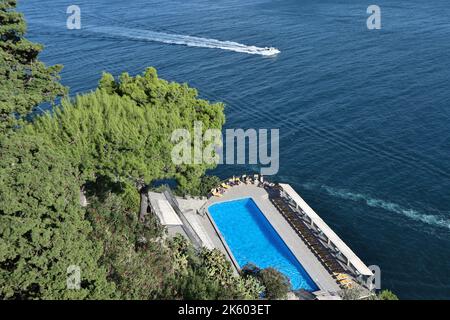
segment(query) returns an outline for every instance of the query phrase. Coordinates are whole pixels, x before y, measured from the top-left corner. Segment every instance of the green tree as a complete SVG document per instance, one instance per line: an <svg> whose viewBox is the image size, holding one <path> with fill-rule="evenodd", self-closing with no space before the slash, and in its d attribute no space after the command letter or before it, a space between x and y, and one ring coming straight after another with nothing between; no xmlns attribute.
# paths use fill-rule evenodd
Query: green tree
<svg viewBox="0 0 450 320"><path fill-rule="evenodd" d="M62 66L59 65L48 67L37 59L43 48L40 44L33 43L24 38L26 31L26 24L22 14L14 11L16 4L16 0L0 0L0 134L4 133L20 123L21 119L29 114L35 107L44 102L52 102L58 97L65 95L68 90L58 82L59 76Z"/></svg>
<svg viewBox="0 0 450 320"><path fill-rule="evenodd" d="M186 129L193 132L194 121L202 121L204 130L211 128L221 129L224 122L223 104L212 104L199 98L196 90L187 86L159 79L155 69L149 67L142 76L131 77L126 73L122 74L117 82L110 74L104 74L97 91L77 98L73 103L67 100L63 101L62 105L54 114L41 117L28 127L29 131L46 135L56 146L64 148L66 153L71 156L73 165L81 172L80 181L94 181L99 176L106 176L112 181L126 182L140 187L156 179L176 178L182 189L195 188L199 190L201 179L207 169L211 169L215 165L195 164L176 165L172 162L171 154L174 144L171 140L172 134L176 129Z"/></svg>
<svg viewBox="0 0 450 320"><path fill-rule="evenodd" d="M264 286L266 288L265 293L265 297L268 299L282 299L286 298L287 294L291 289L291 285L289 279L284 275L277 270L273 268L267 268L260 271L259 277L261 282Z"/></svg>
<svg viewBox="0 0 450 320"><path fill-rule="evenodd" d="M114 286L106 281L106 270L98 264L103 248L87 238L92 229L79 204L79 187L76 179L77 173L74 169L66 164L68 159L66 155L38 136L29 136L21 131L0 139L0 236L0 298L11 299L62 299L107 298L114 297ZM67 268L72 265L81 267L81 290L66 290Z"/></svg>
<svg viewBox="0 0 450 320"><path fill-rule="evenodd" d="M258 279L262 286L265 288L264 293L265 298L270 299L284 299L292 288L290 281L286 276L277 270L270 267L265 269L261 269L255 265L251 263L249 263L242 268L241 272L244 278L254 278Z"/></svg>

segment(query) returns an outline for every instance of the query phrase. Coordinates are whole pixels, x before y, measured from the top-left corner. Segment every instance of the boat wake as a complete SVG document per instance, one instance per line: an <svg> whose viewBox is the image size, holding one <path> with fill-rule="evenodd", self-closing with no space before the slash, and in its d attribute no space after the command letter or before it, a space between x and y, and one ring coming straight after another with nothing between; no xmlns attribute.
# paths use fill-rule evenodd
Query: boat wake
<svg viewBox="0 0 450 320"><path fill-rule="evenodd" d="M275 56L281 52L278 49L270 47L263 48L254 46L249 46L235 42L229 41L223 41L212 39L183 35L158 32L140 29L134 29L118 27L86 27L85 30L89 30L91 32L105 34L112 36L117 36L132 39L180 45L195 47L220 49L242 53L266 56Z"/></svg>
<svg viewBox="0 0 450 320"><path fill-rule="evenodd" d="M360 201L371 207L383 209L387 211L402 215L413 220L436 227L444 228L450 230L450 220L439 216L423 213L416 210L403 207L401 205L384 200L372 198L366 195L352 192L345 190L333 188L325 185L317 186L313 184L304 184L303 187L310 190L315 189L319 187L327 193L332 196L347 200L356 201Z"/></svg>

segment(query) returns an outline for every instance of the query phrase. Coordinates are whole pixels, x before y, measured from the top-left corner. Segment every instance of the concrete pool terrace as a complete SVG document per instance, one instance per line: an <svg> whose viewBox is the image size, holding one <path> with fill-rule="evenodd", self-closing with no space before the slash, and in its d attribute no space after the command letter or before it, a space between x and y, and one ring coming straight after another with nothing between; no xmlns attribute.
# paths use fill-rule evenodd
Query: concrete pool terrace
<svg viewBox="0 0 450 320"><path fill-rule="evenodd" d="M162 193L151 192L147 193L150 212L157 215L160 222L167 230L167 236L171 237L177 234L181 234L187 238L198 248L202 247L221 250L230 261L236 274L240 271L240 266L208 209L212 206L226 202L232 202L237 200L252 199L254 203L267 221L304 270L319 289L313 292L317 299L323 300L330 299L341 299L342 290L345 286L341 279L337 278L343 275L351 282L352 287L360 291L360 298L365 298L371 295L368 282L373 273L296 192L289 184L260 183L257 179L227 188L222 187L222 195L208 198L175 197L169 190ZM289 210L295 210L295 222L289 215ZM297 224L301 222L303 229ZM287 212L286 205L290 208Z"/></svg>
<svg viewBox="0 0 450 320"><path fill-rule="evenodd" d="M338 293L340 289L336 281L320 262L314 254L308 247L299 237L286 220L272 203L269 198L269 194L265 189L252 184L242 184L238 186L234 186L226 191L222 197L213 197L208 200L205 206L207 208L214 204L241 199L251 198L255 203L263 214L295 257L318 287L320 291L325 291L331 293ZM237 265L230 249L226 247L221 249L227 253L235 266ZM216 230L216 237L221 237L220 230ZM209 219L213 220L208 210ZM220 242L225 242L223 237Z"/></svg>

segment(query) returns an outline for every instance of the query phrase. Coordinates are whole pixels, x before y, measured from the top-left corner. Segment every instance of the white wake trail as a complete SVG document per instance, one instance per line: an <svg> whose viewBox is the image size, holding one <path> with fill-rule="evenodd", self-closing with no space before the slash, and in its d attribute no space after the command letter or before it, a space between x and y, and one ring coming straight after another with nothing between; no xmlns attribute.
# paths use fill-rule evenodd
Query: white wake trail
<svg viewBox="0 0 450 320"><path fill-rule="evenodd" d="M253 46L249 46L235 42L204 38L185 35L173 34L152 31L140 29L133 29L118 27L87 27L86 30L95 33L99 33L114 36L118 36L132 39L149 41L170 44L183 45L192 47L211 48L226 50L242 53L266 56L275 56L281 52L275 48L264 48Z"/></svg>
<svg viewBox="0 0 450 320"><path fill-rule="evenodd" d="M338 189L323 185L319 186L312 184L303 184L305 188L310 190L320 188L326 191L329 195L347 200L365 202L369 207L380 208L390 212L402 215L411 219L417 221L433 226L448 229L450 230L450 220L445 218L417 211L416 209L405 208L398 204L379 199L372 198L366 195L352 192L346 190Z"/></svg>

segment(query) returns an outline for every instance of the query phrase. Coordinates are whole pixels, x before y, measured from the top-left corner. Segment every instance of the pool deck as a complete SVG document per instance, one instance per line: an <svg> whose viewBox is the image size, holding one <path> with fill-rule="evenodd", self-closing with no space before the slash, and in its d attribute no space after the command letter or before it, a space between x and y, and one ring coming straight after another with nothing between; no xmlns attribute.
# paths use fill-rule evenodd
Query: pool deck
<svg viewBox="0 0 450 320"><path fill-rule="evenodd" d="M212 204L217 203L245 198L252 198L294 255L317 285L322 292L333 294L337 294L340 290L339 286L329 273L319 261L314 254L296 233L285 219L270 201L269 196L266 190L255 185L249 185L243 184L241 185L232 187L225 192L221 198L213 197L208 200L204 207L207 208ZM209 233L211 237L221 237L219 232L214 231L214 235ZM229 250L222 245L221 250L226 252L230 257ZM222 244L223 239L219 239ZM234 259L231 253L231 259Z"/></svg>
<svg viewBox="0 0 450 320"><path fill-rule="evenodd" d="M252 184L240 184L242 185L232 187L225 192L222 197L212 197L208 199L179 198L176 199L183 214L200 239L203 246L209 249L218 249L227 256L232 264L235 275L239 272L239 266L227 244L208 212L208 207L216 203L236 200L246 198L252 198L267 219L279 235L319 288L319 291L314 292L318 299L340 299L338 294L341 290L335 280L289 224L279 211L275 207L269 199L269 195L265 189ZM177 234L181 234L188 238L183 229L178 226L167 226L168 236L173 236ZM149 199L164 199L164 195L160 193L148 192Z"/></svg>

